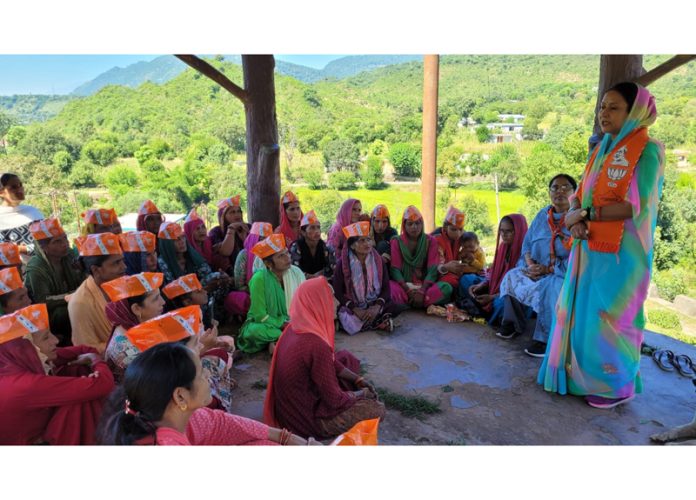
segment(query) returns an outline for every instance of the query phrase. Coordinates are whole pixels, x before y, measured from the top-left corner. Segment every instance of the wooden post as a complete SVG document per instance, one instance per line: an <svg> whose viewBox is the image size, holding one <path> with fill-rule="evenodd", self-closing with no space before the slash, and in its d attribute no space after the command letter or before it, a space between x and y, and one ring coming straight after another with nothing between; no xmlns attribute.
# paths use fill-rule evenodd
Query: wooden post
<svg viewBox="0 0 696 500"><path fill-rule="evenodd" d="M273 55L242 55L244 73L244 87L247 94L245 105L246 118L247 188L248 220L269 222L274 226L279 225L280 179L279 152L274 79L274 69L275 63Z"/></svg>
<svg viewBox="0 0 696 500"><path fill-rule="evenodd" d="M437 133L439 67L439 55L424 55L423 118L422 155L422 209L425 231L429 233L435 229L435 204L436 182Z"/></svg>

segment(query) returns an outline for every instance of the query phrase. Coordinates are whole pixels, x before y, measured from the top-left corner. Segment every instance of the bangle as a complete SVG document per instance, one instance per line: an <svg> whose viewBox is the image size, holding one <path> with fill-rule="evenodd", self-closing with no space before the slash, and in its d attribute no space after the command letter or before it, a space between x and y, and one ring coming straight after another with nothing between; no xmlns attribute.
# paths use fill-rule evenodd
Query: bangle
<svg viewBox="0 0 696 500"><path fill-rule="evenodd" d="M360 385L363 381L364 383L364 378L362 376L358 376L354 381L354 384L359 387L359 383Z"/></svg>
<svg viewBox="0 0 696 500"><path fill-rule="evenodd" d="M292 434L291 433L288 429L284 428L281 431L279 439L279 444L282 446L287 445L289 441Z"/></svg>

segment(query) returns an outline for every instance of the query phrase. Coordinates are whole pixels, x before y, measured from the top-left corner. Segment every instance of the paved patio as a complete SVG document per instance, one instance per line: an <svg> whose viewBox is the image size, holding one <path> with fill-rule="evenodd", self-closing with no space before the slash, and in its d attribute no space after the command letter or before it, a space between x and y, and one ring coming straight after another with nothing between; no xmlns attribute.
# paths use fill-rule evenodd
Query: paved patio
<svg viewBox="0 0 696 500"><path fill-rule="evenodd" d="M499 339L489 327L473 323L449 324L442 318L428 316L418 312L407 312L398 317L399 327L392 335L364 332L352 337L339 333L336 338L336 349L349 349L366 365L368 378L378 386L403 394L418 394L440 402L442 413L429 416L421 420L405 417L391 410L380 427L380 444L399 445L491 444L498 445L604 445L608 444L647 445L651 434L692 421L696 410L696 391L690 380L676 373L661 371L649 356L640 356L645 391L628 404L608 410L590 408L582 398L546 393L534 382L541 360L529 357L522 351L529 340L529 335L510 341ZM251 388L253 383L268 378L269 355L262 354L240 360L235 370L240 386L235 392L236 413L261 420L264 390ZM696 348L659 334L646 332L646 343L667 348L696 360Z"/></svg>

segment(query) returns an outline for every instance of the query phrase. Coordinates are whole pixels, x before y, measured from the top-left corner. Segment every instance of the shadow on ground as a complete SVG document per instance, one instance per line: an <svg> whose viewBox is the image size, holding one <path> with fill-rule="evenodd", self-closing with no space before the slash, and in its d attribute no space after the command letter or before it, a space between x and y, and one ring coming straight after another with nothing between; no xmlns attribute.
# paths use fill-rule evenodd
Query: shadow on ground
<svg viewBox="0 0 696 500"><path fill-rule="evenodd" d="M391 410L380 426L380 444L397 445L508 445L647 445L651 434L692 421L696 408L696 395L691 381L675 372L662 372L649 356L640 356L645 391L628 404L609 410L599 410L587 406L582 398L545 393L535 380L541 360L524 355L523 349L529 340L528 336L509 341L498 339L490 328L473 323L448 324L443 318L429 317L417 312L406 312L398 318L399 328L390 336L367 331L351 337L341 332L336 335L336 350L348 349L360 359L367 369L366 377L378 386L406 395L420 395L438 403L443 412L420 419L406 417ZM241 359L233 369L240 386L234 393L235 412L261 421L270 357L263 353ZM685 354L696 360L696 348L659 334L646 332L645 342Z"/></svg>

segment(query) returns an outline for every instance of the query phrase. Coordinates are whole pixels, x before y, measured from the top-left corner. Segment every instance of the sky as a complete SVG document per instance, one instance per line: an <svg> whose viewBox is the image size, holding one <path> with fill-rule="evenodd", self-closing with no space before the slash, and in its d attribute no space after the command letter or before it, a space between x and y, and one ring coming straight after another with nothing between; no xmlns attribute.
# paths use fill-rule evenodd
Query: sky
<svg viewBox="0 0 696 500"><path fill-rule="evenodd" d="M88 55L0 55L0 95L29 94L68 94L80 85L117 66L122 67L141 61L150 61L158 55L102 55L90 54ZM321 54L323 55L276 55L277 59L318 69L325 67L331 61L344 56L340 55Z"/></svg>

